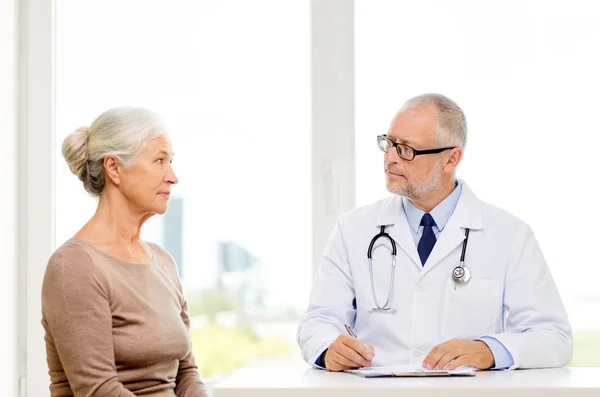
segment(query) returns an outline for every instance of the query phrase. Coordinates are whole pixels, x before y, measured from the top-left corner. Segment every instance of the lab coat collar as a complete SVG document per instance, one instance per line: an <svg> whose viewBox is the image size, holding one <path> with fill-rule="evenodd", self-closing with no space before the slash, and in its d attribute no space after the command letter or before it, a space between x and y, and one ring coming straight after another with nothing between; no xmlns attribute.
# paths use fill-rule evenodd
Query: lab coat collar
<svg viewBox="0 0 600 397"><path fill-rule="evenodd" d="M454 213L448 222L447 226L453 225L464 229L468 228L472 230L479 230L484 229L482 211L482 202L478 199L474 193L464 181L461 181L463 185L463 190Z"/></svg>
<svg viewBox="0 0 600 397"><path fill-rule="evenodd" d="M440 234L438 240L427 261L422 267L411 231L405 213L401 197L395 196L386 202L377 219L377 226L393 226L390 233L400 247L424 273L431 269L458 246L464 240L466 227L472 230L483 230L483 222L481 202L463 180L463 189L456 208L444 229Z"/></svg>
<svg viewBox="0 0 600 397"><path fill-rule="evenodd" d="M420 267L421 266L419 257L416 246L413 239L410 228L403 205L402 197L397 195L386 201L380 213L376 222L377 230L382 226L386 226L386 231L395 241L398 247L403 250L412 261Z"/></svg>
<svg viewBox="0 0 600 397"><path fill-rule="evenodd" d="M481 202L468 186L464 183L462 194L454 213L449 220L445 229L441 232L435 245L423 268L423 275L429 271L438 264L448 255L463 243L465 236L465 231L468 227L471 231L484 229ZM460 264L457 257L456 265Z"/></svg>
<svg viewBox="0 0 600 397"><path fill-rule="evenodd" d="M473 230L483 229L483 222L482 217L481 202L465 182L461 181L463 186L461 195L456 208L447 225L453 224L453 219L460 228L469 228ZM378 226L387 225L395 225L400 223L404 223L409 227L406 217L401 196L395 196L386 202L379 214L376 224Z"/></svg>

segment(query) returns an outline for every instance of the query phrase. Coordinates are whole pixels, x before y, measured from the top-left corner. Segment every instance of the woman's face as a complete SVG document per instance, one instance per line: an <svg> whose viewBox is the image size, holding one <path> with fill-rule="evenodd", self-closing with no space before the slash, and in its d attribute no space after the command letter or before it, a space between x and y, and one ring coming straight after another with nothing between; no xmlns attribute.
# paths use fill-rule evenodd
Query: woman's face
<svg viewBox="0 0 600 397"><path fill-rule="evenodd" d="M134 164L123 170L120 176L121 191L130 202L134 210L144 213L155 214L164 214L167 210L172 185L177 184L178 180L173 170L172 165L173 154L169 140L165 135L148 141L136 158Z"/></svg>

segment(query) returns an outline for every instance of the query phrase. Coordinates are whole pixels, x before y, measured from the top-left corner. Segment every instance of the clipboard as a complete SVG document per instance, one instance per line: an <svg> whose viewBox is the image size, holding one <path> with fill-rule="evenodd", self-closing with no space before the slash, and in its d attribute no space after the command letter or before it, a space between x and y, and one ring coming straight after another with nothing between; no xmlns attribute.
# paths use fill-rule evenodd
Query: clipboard
<svg viewBox="0 0 600 397"><path fill-rule="evenodd" d="M352 370L345 370L345 372L367 378L394 377L439 377L462 376L475 376L477 370L471 367L463 366L451 371L443 369L441 370L429 370L424 368L408 365L399 365L397 366L368 367Z"/></svg>

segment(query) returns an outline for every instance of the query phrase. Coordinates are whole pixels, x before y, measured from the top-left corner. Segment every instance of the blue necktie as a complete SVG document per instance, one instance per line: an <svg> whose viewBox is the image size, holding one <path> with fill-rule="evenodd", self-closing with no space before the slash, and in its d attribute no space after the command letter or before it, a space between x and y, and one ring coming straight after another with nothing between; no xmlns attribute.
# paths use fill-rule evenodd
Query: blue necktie
<svg viewBox="0 0 600 397"><path fill-rule="evenodd" d="M422 235L418 244L418 253L421 260L423 267L426 262L436 242L436 238L434 233L432 227L435 223L434 219L429 213L425 213L422 218L420 223L423 227Z"/></svg>

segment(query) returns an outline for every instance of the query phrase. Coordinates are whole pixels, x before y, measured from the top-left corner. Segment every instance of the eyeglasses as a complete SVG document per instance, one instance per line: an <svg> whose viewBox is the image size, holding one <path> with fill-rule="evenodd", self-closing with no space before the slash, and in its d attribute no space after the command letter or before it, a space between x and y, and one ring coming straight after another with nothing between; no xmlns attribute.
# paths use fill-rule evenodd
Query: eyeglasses
<svg viewBox="0 0 600 397"><path fill-rule="evenodd" d="M415 149L408 145L395 142L391 141L386 135L379 135L377 139L379 149L386 153L393 147L395 147L397 152L398 156L403 159L409 161L413 160L415 156L427 154L433 154L440 153L447 150L453 149L456 147L449 147L433 149L421 150Z"/></svg>

